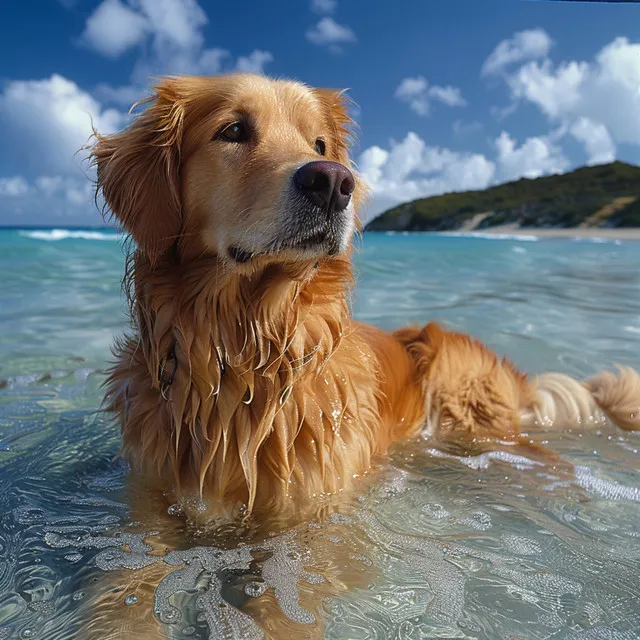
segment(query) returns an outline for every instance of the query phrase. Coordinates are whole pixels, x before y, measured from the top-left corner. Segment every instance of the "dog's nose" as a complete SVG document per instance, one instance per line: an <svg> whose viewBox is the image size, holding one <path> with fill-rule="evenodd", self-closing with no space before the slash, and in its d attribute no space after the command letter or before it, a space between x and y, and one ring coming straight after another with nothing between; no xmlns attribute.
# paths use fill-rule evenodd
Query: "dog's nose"
<svg viewBox="0 0 640 640"><path fill-rule="evenodd" d="M324 209L330 214L343 211L348 205L355 187L355 180L350 170L340 163L325 161L315 161L306 164L299 168L294 176L294 181L298 189L315 204Z"/></svg>

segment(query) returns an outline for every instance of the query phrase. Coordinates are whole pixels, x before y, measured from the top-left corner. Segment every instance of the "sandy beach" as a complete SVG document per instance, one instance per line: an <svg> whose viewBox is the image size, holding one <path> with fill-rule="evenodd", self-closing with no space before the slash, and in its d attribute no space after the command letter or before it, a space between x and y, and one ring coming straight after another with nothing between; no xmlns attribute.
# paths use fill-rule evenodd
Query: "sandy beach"
<svg viewBox="0 0 640 640"><path fill-rule="evenodd" d="M466 232L470 235L489 236L514 235L528 237L551 238L574 238L595 239L599 238L615 240L640 241L640 228L599 228L587 227L565 228L525 228L525 229L510 225L503 225L487 229L477 230L473 230Z"/></svg>

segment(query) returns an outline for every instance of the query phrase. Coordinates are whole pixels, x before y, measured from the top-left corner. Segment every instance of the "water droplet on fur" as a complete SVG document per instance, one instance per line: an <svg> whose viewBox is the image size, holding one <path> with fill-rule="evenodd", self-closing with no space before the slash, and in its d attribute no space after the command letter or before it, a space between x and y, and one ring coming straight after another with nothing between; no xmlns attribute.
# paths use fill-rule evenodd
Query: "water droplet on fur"
<svg viewBox="0 0 640 640"><path fill-rule="evenodd" d="M131 606L136 604L139 602L139 598L135 594L131 594L126 597L124 602L126 606Z"/></svg>
<svg viewBox="0 0 640 640"><path fill-rule="evenodd" d="M246 584L244 590L246 594L252 597L258 597L264 594L267 588L267 583L254 581Z"/></svg>

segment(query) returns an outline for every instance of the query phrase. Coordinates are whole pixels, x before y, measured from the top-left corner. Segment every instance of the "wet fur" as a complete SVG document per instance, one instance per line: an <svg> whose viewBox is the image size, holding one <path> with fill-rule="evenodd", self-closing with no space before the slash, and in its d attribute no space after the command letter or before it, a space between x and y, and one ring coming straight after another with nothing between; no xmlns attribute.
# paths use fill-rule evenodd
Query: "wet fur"
<svg viewBox="0 0 640 640"><path fill-rule="evenodd" d="M185 511L193 518L233 517L241 512L289 523L315 513L319 497L349 489L395 441L415 437L426 428L439 445L464 454L505 447L525 447L538 456L546 453L530 441L530 429L564 427L608 417L625 429L639 428L640 376L628 368L617 377L605 372L582 384L555 373L532 379L467 335L450 332L435 324L388 333L353 321L347 307L352 279L350 249L337 256L314 255L289 249L261 256L255 245L271 230L286 203L282 198L293 167L315 158L311 144L320 131L327 144L327 159L349 165L347 132L349 121L342 93L250 76L228 76L220 78L169 78L158 86L146 110L123 133L98 137L92 150L99 187L112 214L137 243L127 271L133 323L132 332L115 346L116 363L107 382L106 407L118 416L122 428L123 452L137 474L175 501L196 493L207 505L206 513ZM263 133L250 151L230 151L209 141L233 100L244 104ZM245 264L234 264L224 247L250 237L256 257ZM359 179L353 202L357 209L366 192Z"/></svg>

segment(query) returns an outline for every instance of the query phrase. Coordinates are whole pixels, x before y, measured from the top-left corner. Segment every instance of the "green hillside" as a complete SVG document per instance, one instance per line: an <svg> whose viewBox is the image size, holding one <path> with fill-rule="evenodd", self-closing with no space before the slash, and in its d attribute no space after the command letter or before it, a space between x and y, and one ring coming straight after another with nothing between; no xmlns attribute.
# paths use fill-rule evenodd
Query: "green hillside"
<svg viewBox="0 0 640 640"><path fill-rule="evenodd" d="M580 168L570 173L531 179L522 179L483 190L446 194L417 200L394 207L373 220L367 226L367 230L441 231L460 229L485 229L506 224L532 228L554 227L567 228L582 226L593 227L640 227L640 167L618 162L604 165Z"/></svg>

